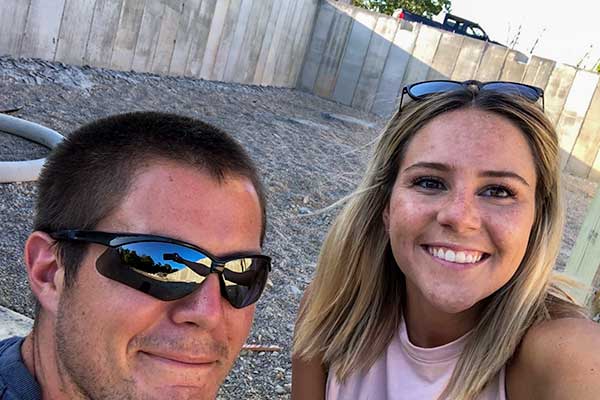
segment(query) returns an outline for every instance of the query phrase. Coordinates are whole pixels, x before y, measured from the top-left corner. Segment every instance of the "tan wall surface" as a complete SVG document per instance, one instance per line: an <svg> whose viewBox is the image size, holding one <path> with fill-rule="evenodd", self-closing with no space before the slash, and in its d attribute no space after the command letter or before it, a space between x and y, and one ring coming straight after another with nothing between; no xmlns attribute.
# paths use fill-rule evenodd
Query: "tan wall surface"
<svg viewBox="0 0 600 400"><path fill-rule="evenodd" d="M174 75L256 84L270 84L286 87L295 87L317 12L319 0L1 0L0 5L0 55L31 57L74 64Z"/></svg>
<svg viewBox="0 0 600 400"><path fill-rule="evenodd" d="M545 90L545 111L557 128L560 139L563 168L572 174L600 181L600 102L599 75L536 56L530 57L508 48L433 28L429 26L402 21L330 0L324 0L319 8L297 88L358 108L384 116L390 116L398 107L402 89L405 85L423 80L438 79L466 80L475 79L483 81L502 80L522 82L540 87Z"/></svg>

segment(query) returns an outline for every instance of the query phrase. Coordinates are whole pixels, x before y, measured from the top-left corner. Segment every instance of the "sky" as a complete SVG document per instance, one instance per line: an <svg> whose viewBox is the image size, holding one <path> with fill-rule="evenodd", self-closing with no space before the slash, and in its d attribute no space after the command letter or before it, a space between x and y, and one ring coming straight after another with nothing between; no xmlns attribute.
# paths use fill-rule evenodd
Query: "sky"
<svg viewBox="0 0 600 400"><path fill-rule="evenodd" d="M545 0L452 0L452 14L477 22L493 40L509 45L521 27L516 49L528 55L538 37L538 42L532 54L575 66L582 60L581 67L590 69L600 61L600 0L572 0L557 2Z"/></svg>

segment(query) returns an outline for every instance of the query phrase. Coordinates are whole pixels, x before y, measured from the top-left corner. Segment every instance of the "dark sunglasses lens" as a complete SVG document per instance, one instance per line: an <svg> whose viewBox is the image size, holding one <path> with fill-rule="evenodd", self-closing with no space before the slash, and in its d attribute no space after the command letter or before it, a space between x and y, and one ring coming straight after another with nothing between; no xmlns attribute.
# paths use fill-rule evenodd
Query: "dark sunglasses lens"
<svg viewBox="0 0 600 400"><path fill-rule="evenodd" d="M540 99L541 93L539 93L537 89L532 87L515 83L501 82L493 82L482 85L482 89L486 90L490 90L511 95L515 95L523 97L531 101L536 101Z"/></svg>
<svg viewBox="0 0 600 400"><path fill-rule="evenodd" d="M245 307L257 301L263 290L267 280L269 266L269 262L266 258L258 257L248 257L228 261L223 272L223 280L225 296L235 308L240 308Z"/></svg>
<svg viewBox="0 0 600 400"><path fill-rule="evenodd" d="M162 300L173 300L186 296L195 290L206 278L210 272L211 259L199 251L175 244L160 242L141 242L119 246L114 249L110 248L97 260L97 270L103 275Z"/></svg>
<svg viewBox="0 0 600 400"><path fill-rule="evenodd" d="M431 81L429 82L423 82L412 85L408 87L408 92L411 97L418 99L423 98L430 95L437 94L459 89L463 86L459 82L444 81Z"/></svg>
<svg viewBox="0 0 600 400"><path fill-rule="evenodd" d="M165 301L178 299L188 295L198 288L211 272L212 260L200 251L176 244L161 242L140 242L107 249L97 260L97 270L104 276ZM247 257L229 261L224 265L223 276L224 287L223 294L234 307L241 308L257 301L266 283L269 263L266 259L259 257Z"/></svg>

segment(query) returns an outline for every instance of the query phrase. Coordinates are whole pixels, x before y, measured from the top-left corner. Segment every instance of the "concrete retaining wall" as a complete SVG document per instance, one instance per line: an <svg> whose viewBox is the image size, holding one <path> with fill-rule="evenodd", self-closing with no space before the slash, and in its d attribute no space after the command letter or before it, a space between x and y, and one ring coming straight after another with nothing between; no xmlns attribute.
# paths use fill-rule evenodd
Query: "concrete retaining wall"
<svg viewBox="0 0 600 400"><path fill-rule="evenodd" d="M1 0L0 5L0 53L14 56L33 57L73 64L174 75L181 75L214 80L295 87L312 29L319 1L315 0Z"/></svg>
<svg viewBox="0 0 600 400"><path fill-rule="evenodd" d="M475 79L483 81L504 80L522 82L540 87L545 90L545 110L557 128L560 138L563 168L576 175L600 181L600 88L599 75L535 56L530 58L514 50L414 23L409 23L330 0L326 0L319 6L311 39L298 82L298 88L357 108L388 117L398 108L402 87L421 80L440 79L464 80Z"/></svg>

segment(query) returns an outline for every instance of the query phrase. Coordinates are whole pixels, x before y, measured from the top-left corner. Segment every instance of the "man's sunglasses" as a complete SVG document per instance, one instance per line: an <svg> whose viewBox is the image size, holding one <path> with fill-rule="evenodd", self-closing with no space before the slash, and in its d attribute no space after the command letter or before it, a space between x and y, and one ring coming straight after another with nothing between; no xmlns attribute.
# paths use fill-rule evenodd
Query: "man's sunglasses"
<svg viewBox="0 0 600 400"><path fill-rule="evenodd" d="M221 258L216 257L194 245L170 238L152 235L128 233L113 233L90 231L66 230L49 233L51 237L56 240L96 243L109 247L96 260L96 269L101 275L165 301L179 299L194 292L211 273L217 273L219 277L221 293L234 308L243 308L256 302L264 289L271 266L271 257L258 254L239 254Z"/></svg>
<svg viewBox="0 0 600 400"><path fill-rule="evenodd" d="M488 82L481 82L473 80L469 80L462 82L447 80L434 80L415 83L404 87L402 91L400 106L400 110L402 109L403 99L406 94L412 99L418 101L428 98L430 96L462 89L471 86L476 86L481 91L492 91L500 93L522 97L530 101L535 102L541 99L542 103L542 109L544 109L544 91L540 88L521 83L515 82L496 81Z"/></svg>

